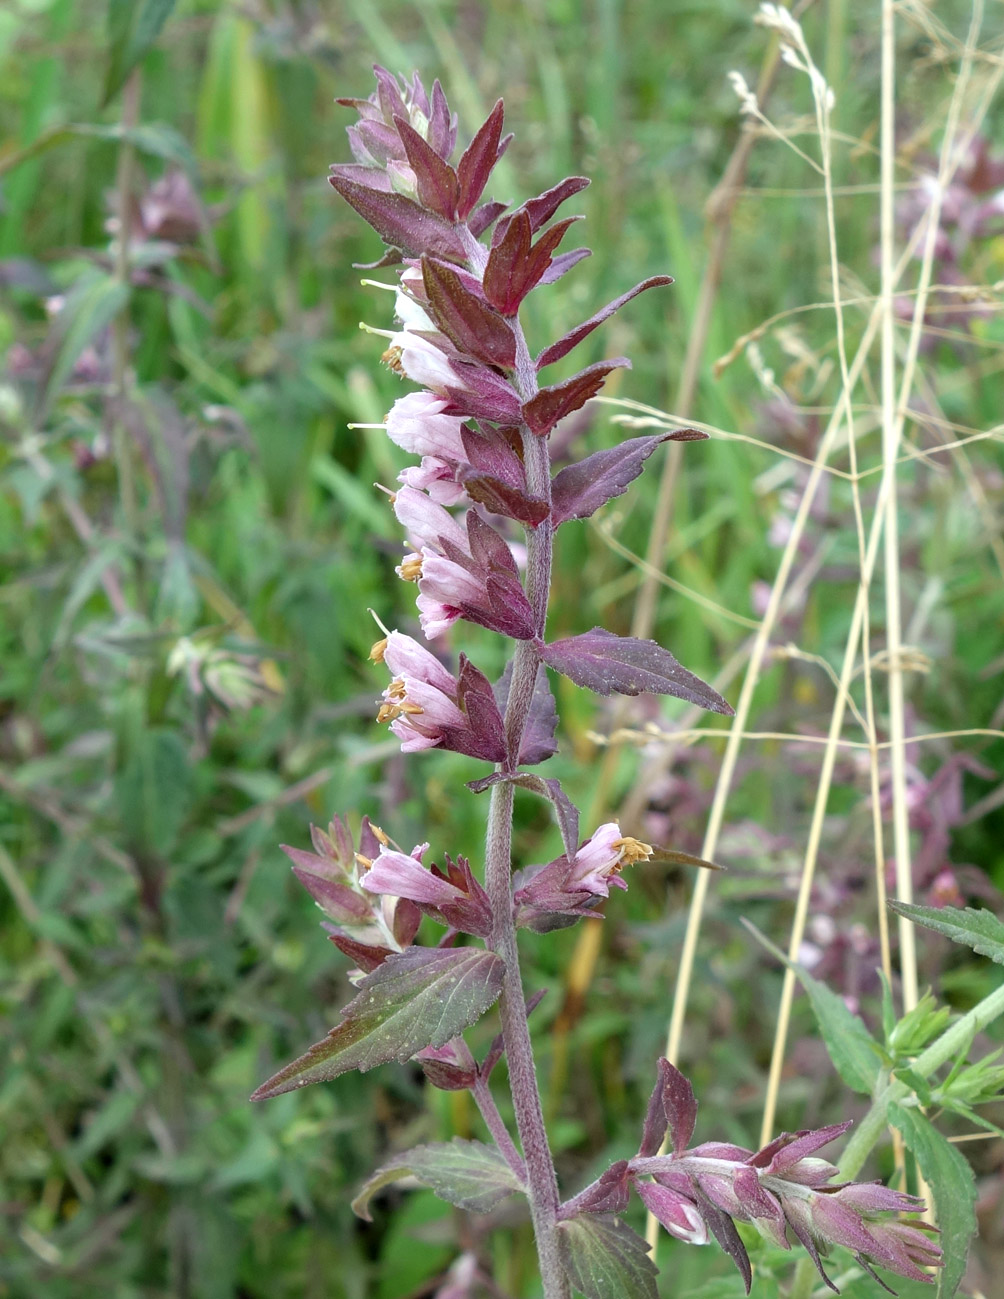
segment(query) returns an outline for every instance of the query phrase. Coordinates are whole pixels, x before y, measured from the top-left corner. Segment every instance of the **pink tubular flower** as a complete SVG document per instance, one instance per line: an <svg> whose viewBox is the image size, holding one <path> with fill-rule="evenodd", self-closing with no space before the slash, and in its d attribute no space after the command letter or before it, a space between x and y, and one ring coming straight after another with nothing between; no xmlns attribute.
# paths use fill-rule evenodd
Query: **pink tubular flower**
<svg viewBox="0 0 1004 1299"><path fill-rule="evenodd" d="M624 866L648 859L652 853L652 847L630 837L623 837L617 822L610 822L600 826L578 850L566 881L566 887L572 891L581 891L597 896L608 897L610 884L626 890L627 886L619 874Z"/></svg>
<svg viewBox="0 0 1004 1299"><path fill-rule="evenodd" d="M523 873L521 885L514 892L514 902L517 908L517 923L539 929L553 928L556 924L547 917L567 916L576 917L590 912L600 899L608 897L611 885L625 889L626 885L618 876L624 866L649 859L653 850L651 846L628 836L623 836L616 822L603 824L578 850L571 864L565 854L540 868L530 868Z"/></svg>
<svg viewBox="0 0 1004 1299"><path fill-rule="evenodd" d="M463 418L442 414L449 403L424 390L406 394L395 402L386 418L386 431L391 440L402 449L419 456L432 456L446 460L463 461L467 459L460 431L463 424Z"/></svg>
<svg viewBox="0 0 1004 1299"><path fill-rule="evenodd" d="M383 357L389 368L441 397L448 397L448 388L463 390L468 386L462 374L452 366L444 352L433 342L412 331L406 329L393 335Z"/></svg>
<svg viewBox="0 0 1004 1299"><path fill-rule="evenodd" d="M411 855L384 848L362 877L362 888L372 893L393 895L406 898L444 925L483 937L491 933L491 908L486 894L472 873L466 859L461 857L455 862L447 855L445 871L434 864L428 869L421 864L421 858L429 845L424 844L415 848Z"/></svg>
<svg viewBox="0 0 1004 1299"><path fill-rule="evenodd" d="M442 552L444 541L450 543L469 556L468 535L464 526L441 505L433 501L425 493L406 485L396 493L393 504L395 515L407 534L410 543L416 551L426 547Z"/></svg>
<svg viewBox="0 0 1004 1299"><path fill-rule="evenodd" d="M362 887L369 893L402 896L420 904L438 905L457 901L463 896L460 890L434 874L420 861L429 845L424 844L416 847L410 855L384 847L362 877Z"/></svg>
<svg viewBox="0 0 1004 1299"><path fill-rule="evenodd" d="M374 646L369 657L376 662L385 662L394 677L385 691L377 720L391 722L391 730L402 740L402 752L413 752L435 747L440 747L496 762L502 761L506 753L503 722L489 682L464 656L460 655L460 674L455 678L432 654L413 639L395 631Z"/></svg>
<svg viewBox="0 0 1004 1299"><path fill-rule="evenodd" d="M469 497L463 484L457 480L457 469L455 464L432 456L424 456L419 466L408 466L398 474L398 481L405 486L427 493L430 499L436 503L445 506L469 504Z"/></svg>
<svg viewBox="0 0 1004 1299"><path fill-rule="evenodd" d="M404 487L395 495L394 510L415 549L397 570L402 579L417 581L420 593L418 604L424 634L432 639L461 617L517 639L531 639L535 633L534 614L519 580L516 562L506 541L473 510L467 511L463 524L425 494L410 487Z"/></svg>
<svg viewBox="0 0 1004 1299"><path fill-rule="evenodd" d="M649 1210L672 1235L691 1244L706 1245L710 1240L708 1229L695 1204L685 1196L656 1183L638 1183L637 1188L639 1195Z"/></svg>

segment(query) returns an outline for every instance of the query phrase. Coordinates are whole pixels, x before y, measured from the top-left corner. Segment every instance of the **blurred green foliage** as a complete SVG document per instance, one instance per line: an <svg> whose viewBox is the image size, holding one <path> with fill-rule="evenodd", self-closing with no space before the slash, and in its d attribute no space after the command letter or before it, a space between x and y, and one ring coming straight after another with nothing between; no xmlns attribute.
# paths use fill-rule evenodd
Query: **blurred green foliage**
<svg viewBox="0 0 1004 1299"><path fill-rule="evenodd" d="M334 95L368 94L372 61L442 79L469 135L499 94L517 138L499 172L500 197L518 200L573 172L593 177L578 205L593 258L527 306L530 338L544 343L644 276L669 270L677 286L639 299L576 355L579 364L626 352L635 365L610 391L671 409L707 252L703 209L740 131L728 69L754 76L767 44L747 4L552 0L393 3L389 0L181 0L175 7L136 0L14 0L0 12L0 385L0 957L5 1058L0 1093L0 1296L230 1299L425 1294L476 1228L425 1193L393 1194L372 1226L347 1211L355 1186L390 1149L478 1130L466 1097L428 1092L417 1070L392 1067L250 1108L246 1097L271 1069L325 1033L348 992L345 970L277 850L335 812L369 814L397 839L478 858L484 805L461 788L472 764L448 754L404 762L371 718L381 683L366 660L375 624L412 626L411 590L397 582L398 528L373 482L392 484L403 461L381 433L347 426L379 422L401 388L358 321L388 327L390 297L360 287L376 241L324 182L328 163L348 157ZM566 1057L539 1031L540 1066L564 1182L570 1187L634 1148L682 935L685 880L650 875L612 906L584 1017L569 980L578 931L525 940L529 985L549 987L538 1030L565 1016ZM753 1142L780 977L735 925L741 911L780 931L797 850L763 840L806 812L813 775L760 746L740 773L730 849L742 866L722 887L702 950L686 1056L703 1106L699 1136ZM904 520L904 589L938 673L911 700L929 730L999 722L1004 613L1001 580L960 478L914 462ZM746 366L712 377L711 362L770 314L827 297L820 205L765 197L740 202L693 416L787 446ZM687 450L671 550L673 576L728 611L754 617L755 586L775 576L769 526L782 496L773 453L723 440ZM840 157L840 184L874 182L876 47L873 6L837 0L811 7L805 23L837 87L843 126L867 142ZM626 632L640 575L592 528L562 530L551 622L556 635L600 624ZM979 430L998 421L999 320L974 323L980 346L944 342L929 374L950 419ZM837 661L856 585L856 542L839 484L820 532L835 584L804 599L800 639ZM712 608L665 598L654 636L709 678L740 645L746 630ZM828 697L819 673L778 660L761 685L763 729L824 726ZM587 809L600 759L586 734L597 722L594 701L558 682L564 751L551 765ZM783 1096L788 1127L830 1116L841 1092L809 1040ZM903 118L923 140L940 71L921 32L904 27L902 57L920 62L903 89ZM672 1288L707 1297L738 1293L723 1255L672 1246ZM497 1283L512 1295L535 1293L529 1228L515 1217L494 1244ZM954 831L957 856L1004 883L1000 808ZM609 511L619 544L643 554L655 503L657 472ZM682 846L695 850L721 746L708 745L685 768L698 802L673 822ZM867 811L852 783L834 799L833 851L868 859ZM748 185L774 192L808 183L794 155L767 145L755 151ZM524 861L560 850L544 809L526 798L517 808ZM876 229L841 201L842 259L866 275ZM464 646L487 672L502 667L497 639L466 627ZM773 111L783 119L808 111L806 87L782 78ZM999 522L1002 485L991 452L972 459ZM960 1005L976 1000L988 976L972 965L953 971ZM109 224L124 212L137 239L124 274ZM1004 276L999 239L969 273L989 283ZM599 407L583 440L593 450L619 436ZM613 804L632 787L638 760L626 752L617 762ZM803 336L830 362L829 316ZM965 6L945 5L942 20L964 30ZM1000 741L972 750L1000 770ZM813 384L784 373L807 406ZM967 798L986 793L986 778L969 774ZM792 360L774 343L769 362L783 371ZM758 1294L778 1288L765 1261Z"/></svg>

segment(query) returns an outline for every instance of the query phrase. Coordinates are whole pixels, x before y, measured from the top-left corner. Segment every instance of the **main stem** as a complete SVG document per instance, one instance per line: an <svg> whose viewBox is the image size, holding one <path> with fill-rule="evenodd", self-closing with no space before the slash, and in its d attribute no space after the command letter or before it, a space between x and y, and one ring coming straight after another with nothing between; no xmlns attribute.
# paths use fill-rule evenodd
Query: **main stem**
<svg viewBox="0 0 1004 1299"><path fill-rule="evenodd" d="M526 1163L528 1197L535 1233L545 1299L569 1299L570 1291L560 1255L558 1227L559 1189L545 1127L529 1030L519 960L511 892L512 827L514 786L506 780L493 786L488 819L486 855L486 886L493 912L492 948L505 962L500 1012L516 1121ZM515 653L505 716L505 727L511 768L516 765L540 663L532 642L520 642ZM550 580L552 534L549 522L528 530L527 593L534 611L538 636L543 634ZM524 434L524 455L529 491L550 498L550 468L546 441Z"/></svg>

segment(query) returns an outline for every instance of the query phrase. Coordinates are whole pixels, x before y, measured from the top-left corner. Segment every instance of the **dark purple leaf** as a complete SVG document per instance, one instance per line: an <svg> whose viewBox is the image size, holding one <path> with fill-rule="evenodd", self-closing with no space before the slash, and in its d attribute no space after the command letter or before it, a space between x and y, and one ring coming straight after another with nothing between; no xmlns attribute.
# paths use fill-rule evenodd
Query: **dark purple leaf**
<svg viewBox="0 0 1004 1299"><path fill-rule="evenodd" d="M477 429L465 424L460 431L467 461L474 469L488 474L505 482L511 487L525 489L526 483L525 472L522 460L516 449L519 444L518 430L505 431L489 427ZM514 433L516 440L515 446L511 438Z"/></svg>
<svg viewBox="0 0 1004 1299"><path fill-rule="evenodd" d="M361 822L359 845L359 851L366 857L372 859L379 855L382 845L374 830L372 822L368 816L364 815Z"/></svg>
<svg viewBox="0 0 1004 1299"><path fill-rule="evenodd" d="M489 569L507 572L514 577L518 577L518 570L511 549L503 537L474 511L469 511L467 515L468 542L472 559L476 569Z"/></svg>
<svg viewBox="0 0 1004 1299"><path fill-rule="evenodd" d="M612 448L594 453L583 460L565 467L554 477L552 494L552 520L556 526L569 520L588 517L609 500L621 495L641 472L645 461L661 443L668 440L681 441L704 440L707 435L690 428L655 435L630 439Z"/></svg>
<svg viewBox="0 0 1004 1299"><path fill-rule="evenodd" d="M491 249L484 276L485 296L506 316L515 315L523 299L539 282L550 265L552 253L571 224L581 218L573 217L560 222L540 236L536 244L531 247L531 221L525 212L517 211L507 225L504 235Z"/></svg>
<svg viewBox="0 0 1004 1299"><path fill-rule="evenodd" d="M405 151L398 133L384 122L364 119L347 130L352 146L357 141L372 157L382 167L392 160L400 161L405 157ZM353 153L358 157L366 157L360 153L353 146Z"/></svg>
<svg viewBox="0 0 1004 1299"><path fill-rule="evenodd" d="M341 174L336 167L329 178L331 185L377 232L385 243L411 257L419 257L426 252L452 261L463 262L467 256L464 245L453 225L438 215L425 209L405 196L397 193L378 193Z"/></svg>
<svg viewBox="0 0 1004 1299"><path fill-rule="evenodd" d="M446 390L457 413L501 424L517 424L521 417L521 408L519 395L511 384L493 371L482 366L451 359L451 366L458 374L458 384L456 388L448 386Z"/></svg>
<svg viewBox="0 0 1004 1299"><path fill-rule="evenodd" d="M470 731L455 738L463 747L444 738L444 746L477 757L483 757L490 761L502 761L505 753L504 728L502 718L487 678L462 653L459 660L458 691L461 707L467 715ZM451 727L444 732L448 738L452 735Z"/></svg>
<svg viewBox="0 0 1004 1299"><path fill-rule="evenodd" d="M578 835L579 815L578 810L565 793L557 779L544 779L533 773L518 773L511 778L513 784L544 797L552 804L564 847L566 856L569 861L574 859L578 846Z"/></svg>
<svg viewBox="0 0 1004 1299"><path fill-rule="evenodd" d="M393 953L391 949L362 943L341 932L331 932L328 937L340 951L356 963L360 969L367 973L374 971Z"/></svg>
<svg viewBox="0 0 1004 1299"><path fill-rule="evenodd" d="M538 370L562 358L602 323L633 298L649 288L672 284L674 278L664 275L659 275L644 280L608 304L594 315L547 348L538 356L536 364Z"/></svg>
<svg viewBox="0 0 1004 1299"><path fill-rule="evenodd" d="M401 95L397 78L385 68L379 65L374 65L374 72L377 83L377 101L382 115L385 121L392 121L395 115L407 116L407 110Z"/></svg>
<svg viewBox="0 0 1004 1299"><path fill-rule="evenodd" d="M580 248L555 256L551 261L549 266L540 279L540 285L548 285L554 283L581 261L592 255L590 248Z"/></svg>
<svg viewBox="0 0 1004 1299"><path fill-rule="evenodd" d="M402 949L411 945L421 924L422 913L419 907L409 898L400 897L395 905L392 927L394 937Z"/></svg>
<svg viewBox="0 0 1004 1299"><path fill-rule="evenodd" d="M649 1245L619 1218L606 1215L582 1214L558 1223L559 1245L563 1267L571 1284L588 1299L657 1299L656 1277L658 1270L648 1256Z"/></svg>
<svg viewBox="0 0 1004 1299"><path fill-rule="evenodd" d="M711 1202L694 1182L694 1197L697 1202L701 1215L725 1252L733 1259L743 1279L746 1295L750 1293L752 1277L750 1261L746 1250L731 1217Z"/></svg>
<svg viewBox="0 0 1004 1299"><path fill-rule="evenodd" d="M672 654L652 641L620 637L598 627L586 633L544 646L540 649L541 658L549 666L567 676L577 684L602 695L614 693L636 695L644 692L670 695L684 699L706 709L728 716L734 715L731 706L710 687L680 665Z"/></svg>
<svg viewBox="0 0 1004 1299"><path fill-rule="evenodd" d="M521 271L530 255L532 232L530 220L525 211L520 208L510 217L503 228L501 224L497 227L483 277L485 295L489 302L504 314L513 314L518 307L521 298L514 286L518 282Z"/></svg>
<svg viewBox="0 0 1004 1299"><path fill-rule="evenodd" d="M476 1083L478 1075L477 1067L463 1038L458 1037L442 1048L424 1048L414 1059L420 1064L427 1079L437 1089L449 1091L469 1090Z"/></svg>
<svg viewBox="0 0 1004 1299"><path fill-rule="evenodd" d="M431 110L429 116L428 141L434 150L445 160L449 159L455 149L457 130L456 116L450 113L447 101L438 78L432 87Z"/></svg>
<svg viewBox="0 0 1004 1299"><path fill-rule="evenodd" d="M293 870L298 880L307 890L321 909L333 920L339 923L350 923L368 919L371 909L368 902L343 883L320 875L302 863L307 859L319 860L309 853L283 846L283 850L294 863Z"/></svg>
<svg viewBox="0 0 1004 1299"><path fill-rule="evenodd" d="M526 1190L500 1154L494 1149L476 1141L454 1138L452 1142L421 1146L396 1157L374 1173L366 1182L352 1203L352 1209L361 1218L370 1221L369 1202L373 1195L384 1186L410 1176L427 1186L440 1198L460 1208L486 1213L511 1194Z"/></svg>
<svg viewBox="0 0 1004 1299"><path fill-rule="evenodd" d="M616 1162L595 1181L574 1198L574 1207L579 1212L614 1214L621 1214L627 1207L630 1200L631 1183L630 1166L627 1160L621 1160Z"/></svg>
<svg viewBox="0 0 1004 1299"><path fill-rule="evenodd" d="M510 369L515 364L516 344L515 337L509 325L485 302L469 291L455 271L439 262L423 256L422 261L423 279L429 311L438 326L462 353L473 356L489 364Z"/></svg>
<svg viewBox="0 0 1004 1299"><path fill-rule="evenodd" d="M488 201L476 209L471 215L467 223L472 234L478 238L499 218L509 205L498 201Z"/></svg>
<svg viewBox="0 0 1004 1299"><path fill-rule="evenodd" d="M559 206L570 197L586 188L591 183L587 177L568 177L547 191L523 204L522 208L528 215L534 232L547 222L554 214Z"/></svg>
<svg viewBox="0 0 1004 1299"><path fill-rule="evenodd" d="M504 964L498 956L481 948L446 950L415 947L389 957L360 983L358 994L342 1013L342 1022L323 1039L257 1089L251 1100L262 1100L315 1082L328 1081L350 1070L365 1071L392 1060L403 1062L428 1045L441 1046L478 1020L500 995Z"/></svg>
<svg viewBox="0 0 1004 1299"><path fill-rule="evenodd" d="M466 219L480 198L499 156L499 147L504 116L503 100L499 99L463 154L458 164L459 196L457 214L460 220Z"/></svg>
<svg viewBox="0 0 1004 1299"><path fill-rule="evenodd" d="M505 1051L503 1035L499 1032L493 1040L479 1069L479 1076L482 1081L487 1081L496 1064L500 1061ZM547 989L540 989L525 1002L526 1014L528 1018L546 995ZM470 782L469 787L476 783L481 782ZM502 778L501 773L497 773L498 778Z"/></svg>
<svg viewBox="0 0 1004 1299"><path fill-rule="evenodd" d="M653 1157L659 1155L668 1127L668 1118L664 1101L664 1095L668 1077L669 1062L661 1058L658 1062L658 1078L649 1100L643 1128L643 1133L638 1153L639 1157Z"/></svg>
<svg viewBox="0 0 1004 1299"><path fill-rule="evenodd" d="M525 488L515 487L504 481L489 474L469 469L461 469L459 479L471 499L485 506L491 513L514 519L533 527L537 526L548 516L549 510L546 500L528 495Z"/></svg>
<svg viewBox="0 0 1004 1299"><path fill-rule="evenodd" d="M554 739L557 726L557 712L546 671L538 667L529 713L522 740L518 763L532 766L543 762L557 752L557 746ZM507 703L512 667L510 661L494 688L500 710L504 713Z"/></svg>
<svg viewBox="0 0 1004 1299"><path fill-rule="evenodd" d="M416 176L418 197L423 206L431 209L450 222L454 221L459 190L457 175L452 168L410 124L404 117L395 117L394 121L407 155L407 159Z"/></svg>
<svg viewBox="0 0 1004 1299"><path fill-rule="evenodd" d="M608 374L617 368L630 368L632 363L626 358L621 357L591 365L560 384L541 388L522 408L524 420L533 433L539 436L546 436L561 419L582 406L601 389Z"/></svg>
<svg viewBox="0 0 1004 1299"><path fill-rule="evenodd" d="M817 1245L810 1231L793 1216L787 1216L787 1222L795 1236L806 1250L815 1266L821 1278L830 1290L839 1295L839 1290L829 1277L824 1269ZM863 1259L858 1259L868 1271L872 1271ZM888 1290L888 1286L881 1282L884 1288ZM747 1284L747 1295L749 1292L749 1284Z"/></svg>
<svg viewBox="0 0 1004 1299"><path fill-rule="evenodd" d="M697 1103L691 1083L672 1063L662 1058L659 1063L663 1102L674 1152L680 1154L689 1146L695 1128L697 1112Z"/></svg>
<svg viewBox="0 0 1004 1299"><path fill-rule="evenodd" d="M536 636L536 625L532 609L517 578L505 573L493 573L484 578L486 602L477 604L463 602L458 605L461 616L469 621L510 638L527 641Z"/></svg>

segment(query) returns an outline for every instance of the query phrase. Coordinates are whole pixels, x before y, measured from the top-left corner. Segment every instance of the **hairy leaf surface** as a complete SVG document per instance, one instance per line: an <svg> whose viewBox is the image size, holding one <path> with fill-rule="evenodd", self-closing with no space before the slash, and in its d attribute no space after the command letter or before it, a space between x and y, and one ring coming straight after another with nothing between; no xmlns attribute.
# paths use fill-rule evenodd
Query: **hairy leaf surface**
<svg viewBox="0 0 1004 1299"><path fill-rule="evenodd" d="M258 1088L251 1098L258 1101L316 1082L327 1081L353 1069L365 1071L394 1059L402 1063L426 1046L441 1046L478 1020L495 1001L501 989L503 962L497 955L481 948L445 949L413 948L391 955L359 985L359 995L344 1009L342 1021L324 1038Z"/></svg>
<svg viewBox="0 0 1004 1299"><path fill-rule="evenodd" d="M361 1218L372 1221L369 1204L373 1195L386 1185L410 1176L429 1188L439 1197L460 1208L486 1213L511 1194L525 1190L522 1183L497 1150L477 1141L454 1138L452 1142L423 1145L396 1157L376 1171L366 1182L352 1203L352 1209Z"/></svg>

